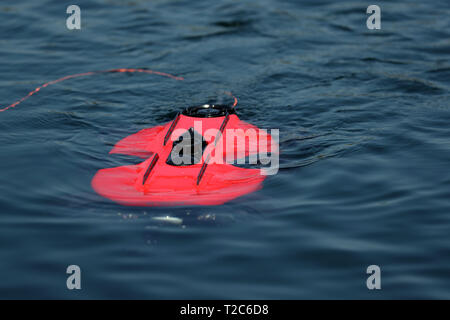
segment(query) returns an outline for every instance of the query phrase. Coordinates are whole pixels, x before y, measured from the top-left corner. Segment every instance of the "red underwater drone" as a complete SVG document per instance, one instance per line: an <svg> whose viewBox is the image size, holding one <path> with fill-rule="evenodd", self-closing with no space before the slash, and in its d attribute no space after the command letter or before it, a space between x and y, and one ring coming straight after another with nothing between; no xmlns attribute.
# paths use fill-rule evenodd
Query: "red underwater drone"
<svg viewBox="0 0 450 320"><path fill-rule="evenodd" d="M124 205L141 206L204 205L218 205L261 188L262 183L266 176L261 174L261 169L251 169L238 167L226 162L228 158L248 157L264 150L270 152L278 152L272 144L272 138L266 131L240 120L235 113L234 106L216 105L203 105L188 108L176 116L174 120L163 125L142 130L119 141L109 153L114 154L127 154L147 159L139 164L99 170L92 180L93 189L101 195ZM175 164L172 158L177 144L181 144L186 141L181 151L188 149L194 150L197 145L197 151L190 154L188 163ZM249 139L247 144L245 137L248 130L256 134L257 140ZM225 130L230 130L235 134L232 140ZM208 132L217 132L209 135Z"/></svg>

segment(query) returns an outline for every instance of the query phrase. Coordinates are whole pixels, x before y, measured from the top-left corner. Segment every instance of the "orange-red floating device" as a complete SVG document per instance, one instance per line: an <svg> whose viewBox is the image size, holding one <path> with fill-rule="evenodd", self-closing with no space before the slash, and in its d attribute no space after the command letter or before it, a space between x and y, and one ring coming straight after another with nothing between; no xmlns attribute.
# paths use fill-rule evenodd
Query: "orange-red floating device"
<svg viewBox="0 0 450 320"><path fill-rule="evenodd" d="M234 106L218 105L204 105L187 108L176 116L174 120L162 125L142 130L125 138L117 143L110 153L132 155L145 159L141 164L102 169L97 172L92 181L92 186L97 193L120 204L134 206L216 205L221 204L259 189L265 177L260 169L239 167L232 164L229 160L241 157L247 158L262 152L278 152L272 144L272 138L267 132L239 119L235 112Z"/></svg>

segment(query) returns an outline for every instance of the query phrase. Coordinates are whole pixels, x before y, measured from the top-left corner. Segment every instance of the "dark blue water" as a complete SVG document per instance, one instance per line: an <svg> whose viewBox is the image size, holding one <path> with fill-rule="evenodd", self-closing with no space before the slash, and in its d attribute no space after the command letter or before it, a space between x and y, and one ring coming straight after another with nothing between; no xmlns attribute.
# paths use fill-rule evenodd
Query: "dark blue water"
<svg viewBox="0 0 450 320"><path fill-rule="evenodd" d="M75 1L82 9L82 30L69 32L65 26L67 2L2 0L0 5L0 107L8 106L41 84L69 74L122 67L144 67L185 77L185 82L144 74L106 74L71 80L46 88L15 108L0 113L0 298L446 298L450 298L450 19L449 1L358 2L354 1L123 1L113 0ZM231 91L239 98L238 117L262 128L280 128L281 168L277 175L268 177L262 190L221 206L161 208L123 207L98 196L89 184L97 169L131 163L129 158L107 155L117 141L140 130L171 120L177 111L188 105L223 99L223 91ZM382 290L372 292L366 288L366 268L373 263L381 267ZM82 291L66 289L66 268L73 263L82 269ZM381 6L381 30L367 30L365 9L372 3ZM178 224L156 221L154 217L172 216L183 220Z"/></svg>

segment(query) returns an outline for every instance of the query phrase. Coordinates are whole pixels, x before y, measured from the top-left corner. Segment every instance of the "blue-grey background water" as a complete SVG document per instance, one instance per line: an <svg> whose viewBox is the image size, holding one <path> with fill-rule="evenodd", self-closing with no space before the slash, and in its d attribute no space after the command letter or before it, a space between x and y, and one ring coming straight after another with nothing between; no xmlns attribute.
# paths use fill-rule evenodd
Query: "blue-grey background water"
<svg viewBox="0 0 450 320"><path fill-rule="evenodd" d="M0 106L6 107L41 84L69 74L114 68L141 67L184 76L185 82L145 74L107 74L69 80L44 89L15 108L0 113L0 298L272 298L276 299L329 298L450 298L450 82L450 5L448 1L279 1L172 1L166 0L24 1L1 0L0 7ZM177 111L188 105L222 99L226 90L239 97L239 117L264 129L280 128L280 173L266 179L263 189L221 206L160 208L123 207L97 195L89 184L97 169L131 163L134 159L107 155L117 141L135 132L171 120ZM81 7L82 30L70 32L66 27L66 7L74 3ZM66 289L66 268L73 263L82 269L82 291ZM369 291L366 286L366 267L373 264L381 266L382 290ZM381 30L366 29L366 9L371 3L381 6ZM183 219L181 224L164 223L153 218L168 216Z"/></svg>

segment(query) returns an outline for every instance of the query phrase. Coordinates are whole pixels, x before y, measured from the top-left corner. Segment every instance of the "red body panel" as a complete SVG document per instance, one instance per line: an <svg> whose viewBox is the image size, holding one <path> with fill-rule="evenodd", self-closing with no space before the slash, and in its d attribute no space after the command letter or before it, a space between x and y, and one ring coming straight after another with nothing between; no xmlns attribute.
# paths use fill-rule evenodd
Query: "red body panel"
<svg viewBox="0 0 450 320"><path fill-rule="evenodd" d="M192 127L203 136L208 143L205 152L214 146L215 134L208 137L207 132L214 133L219 129L225 117L207 118L199 118L180 115L169 141L164 146L164 139L172 123L170 122L164 125L142 130L125 138L117 143L110 153L118 153L136 156L147 159L139 164L99 170L92 180L92 185L95 191L101 195L123 205L140 206L210 205L219 205L243 195L260 189L265 176L261 174L259 169L250 169L237 167L226 163L209 163L200 182L197 185L197 178L204 162L205 157L197 164L186 166L173 166L165 163L172 149L172 143L184 132ZM231 114L224 130L235 129L253 129L256 134L260 134L259 139L250 143L238 143L238 140L230 141L231 147L225 148L227 141L225 132L219 139L223 145L223 149L216 149L211 156L226 158L227 150L238 155L248 156L263 150L271 151L271 139L270 135L250 124L240 120L236 115ZM144 179L145 174L153 159L155 152L160 157L148 176ZM236 135L241 136L246 132L238 130Z"/></svg>

